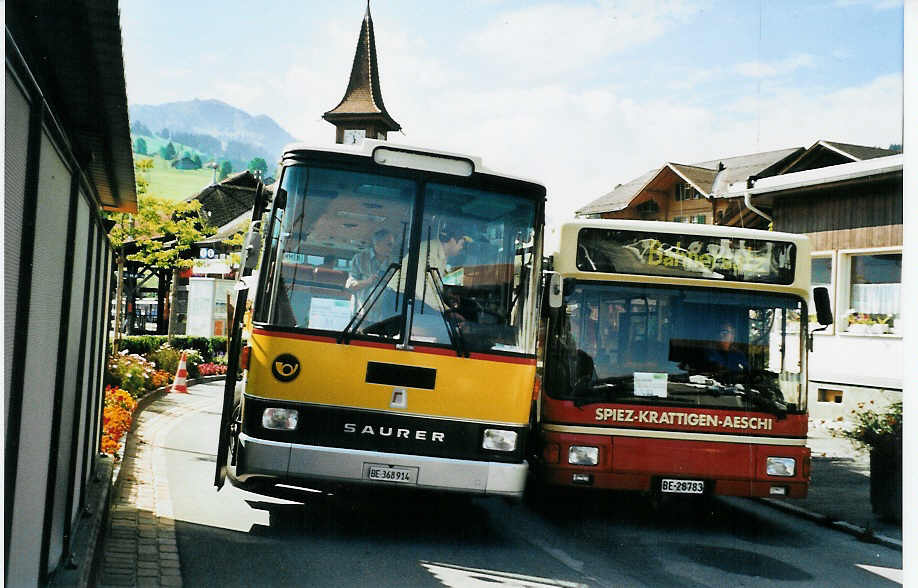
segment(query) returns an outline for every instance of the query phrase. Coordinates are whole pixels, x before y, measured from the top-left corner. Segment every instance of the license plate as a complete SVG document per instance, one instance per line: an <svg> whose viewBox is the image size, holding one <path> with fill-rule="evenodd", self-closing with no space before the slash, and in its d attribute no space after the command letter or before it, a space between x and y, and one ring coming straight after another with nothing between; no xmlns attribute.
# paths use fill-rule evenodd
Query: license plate
<svg viewBox="0 0 918 588"><path fill-rule="evenodd" d="M704 490L704 481L694 480L662 479L661 484L661 492L667 493L703 494Z"/></svg>
<svg viewBox="0 0 918 588"><path fill-rule="evenodd" d="M385 482L408 484L416 484L417 480L418 468L401 467L383 464L366 464L366 475L369 480Z"/></svg>

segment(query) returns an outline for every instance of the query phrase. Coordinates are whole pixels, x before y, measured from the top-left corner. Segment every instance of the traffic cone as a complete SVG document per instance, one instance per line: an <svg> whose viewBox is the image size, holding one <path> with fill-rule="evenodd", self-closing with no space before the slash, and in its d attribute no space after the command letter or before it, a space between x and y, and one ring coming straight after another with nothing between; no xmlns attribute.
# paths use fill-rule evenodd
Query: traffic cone
<svg viewBox="0 0 918 588"><path fill-rule="evenodd" d="M173 392L189 394L188 393L186 382L187 376L186 353L183 350L171 390Z"/></svg>

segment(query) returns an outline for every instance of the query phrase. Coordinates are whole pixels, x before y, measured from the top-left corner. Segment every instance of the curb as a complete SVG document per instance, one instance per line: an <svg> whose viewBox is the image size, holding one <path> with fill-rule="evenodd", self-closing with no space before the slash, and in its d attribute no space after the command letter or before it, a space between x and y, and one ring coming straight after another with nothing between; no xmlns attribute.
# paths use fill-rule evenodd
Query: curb
<svg viewBox="0 0 918 588"><path fill-rule="evenodd" d="M892 549L903 550L902 541L883 535L875 533L871 529L858 526L848 522L837 520L822 514L816 513L792 504L771 498L757 498L759 502L794 515L810 520L818 524L844 532L855 537L861 541L879 544Z"/></svg>
<svg viewBox="0 0 918 588"><path fill-rule="evenodd" d="M98 585L104 552L104 543L110 523L114 503L113 498L121 480L120 471L124 451L135 431L138 421L137 416L153 403L169 394L172 387L171 384L152 391L139 400L133 414L131 427L126 434L118 454L120 459L116 462L103 454L99 459L99 463L104 464L107 475L107 483L101 485L92 519L80 526L75 542L80 541L82 535L86 535L86 550L81 558L75 558L62 573L57 573L52 585L67 586L77 586L81 588L88 588ZM188 380L188 386L220 380L225 380L226 375L215 375ZM106 481L106 472L99 472L97 476L96 482ZM79 578L73 577L79 572ZM79 551L74 547L74 554Z"/></svg>

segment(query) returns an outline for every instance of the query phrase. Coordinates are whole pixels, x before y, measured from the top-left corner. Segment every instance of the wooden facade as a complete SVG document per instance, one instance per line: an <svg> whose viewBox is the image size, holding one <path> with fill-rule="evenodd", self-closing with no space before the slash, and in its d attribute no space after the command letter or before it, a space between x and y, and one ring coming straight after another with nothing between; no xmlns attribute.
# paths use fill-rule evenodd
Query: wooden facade
<svg viewBox="0 0 918 588"><path fill-rule="evenodd" d="M901 246L903 242L902 226L903 220L903 198L901 174L895 177L869 181L855 185L833 187L774 195L774 208L775 230L806 234L810 237L814 250L836 250Z"/></svg>

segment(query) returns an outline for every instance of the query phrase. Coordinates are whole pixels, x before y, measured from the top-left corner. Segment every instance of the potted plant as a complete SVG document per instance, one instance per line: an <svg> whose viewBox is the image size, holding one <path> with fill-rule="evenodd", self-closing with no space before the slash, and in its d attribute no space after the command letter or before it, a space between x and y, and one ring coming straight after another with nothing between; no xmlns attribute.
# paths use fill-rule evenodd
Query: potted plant
<svg viewBox="0 0 918 588"><path fill-rule="evenodd" d="M853 428L842 431L842 435L870 452L871 503L873 512L881 518L901 521L902 505L902 401L891 404L884 412L864 408L864 403L859 403L857 411L852 411L855 415Z"/></svg>
<svg viewBox="0 0 918 588"><path fill-rule="evenodd" d="M879 315L875 320L875 322L870 328L871 333L876 334L884 334L888 333L891 326L890 322L893 316L889 315Z"/></svg>

